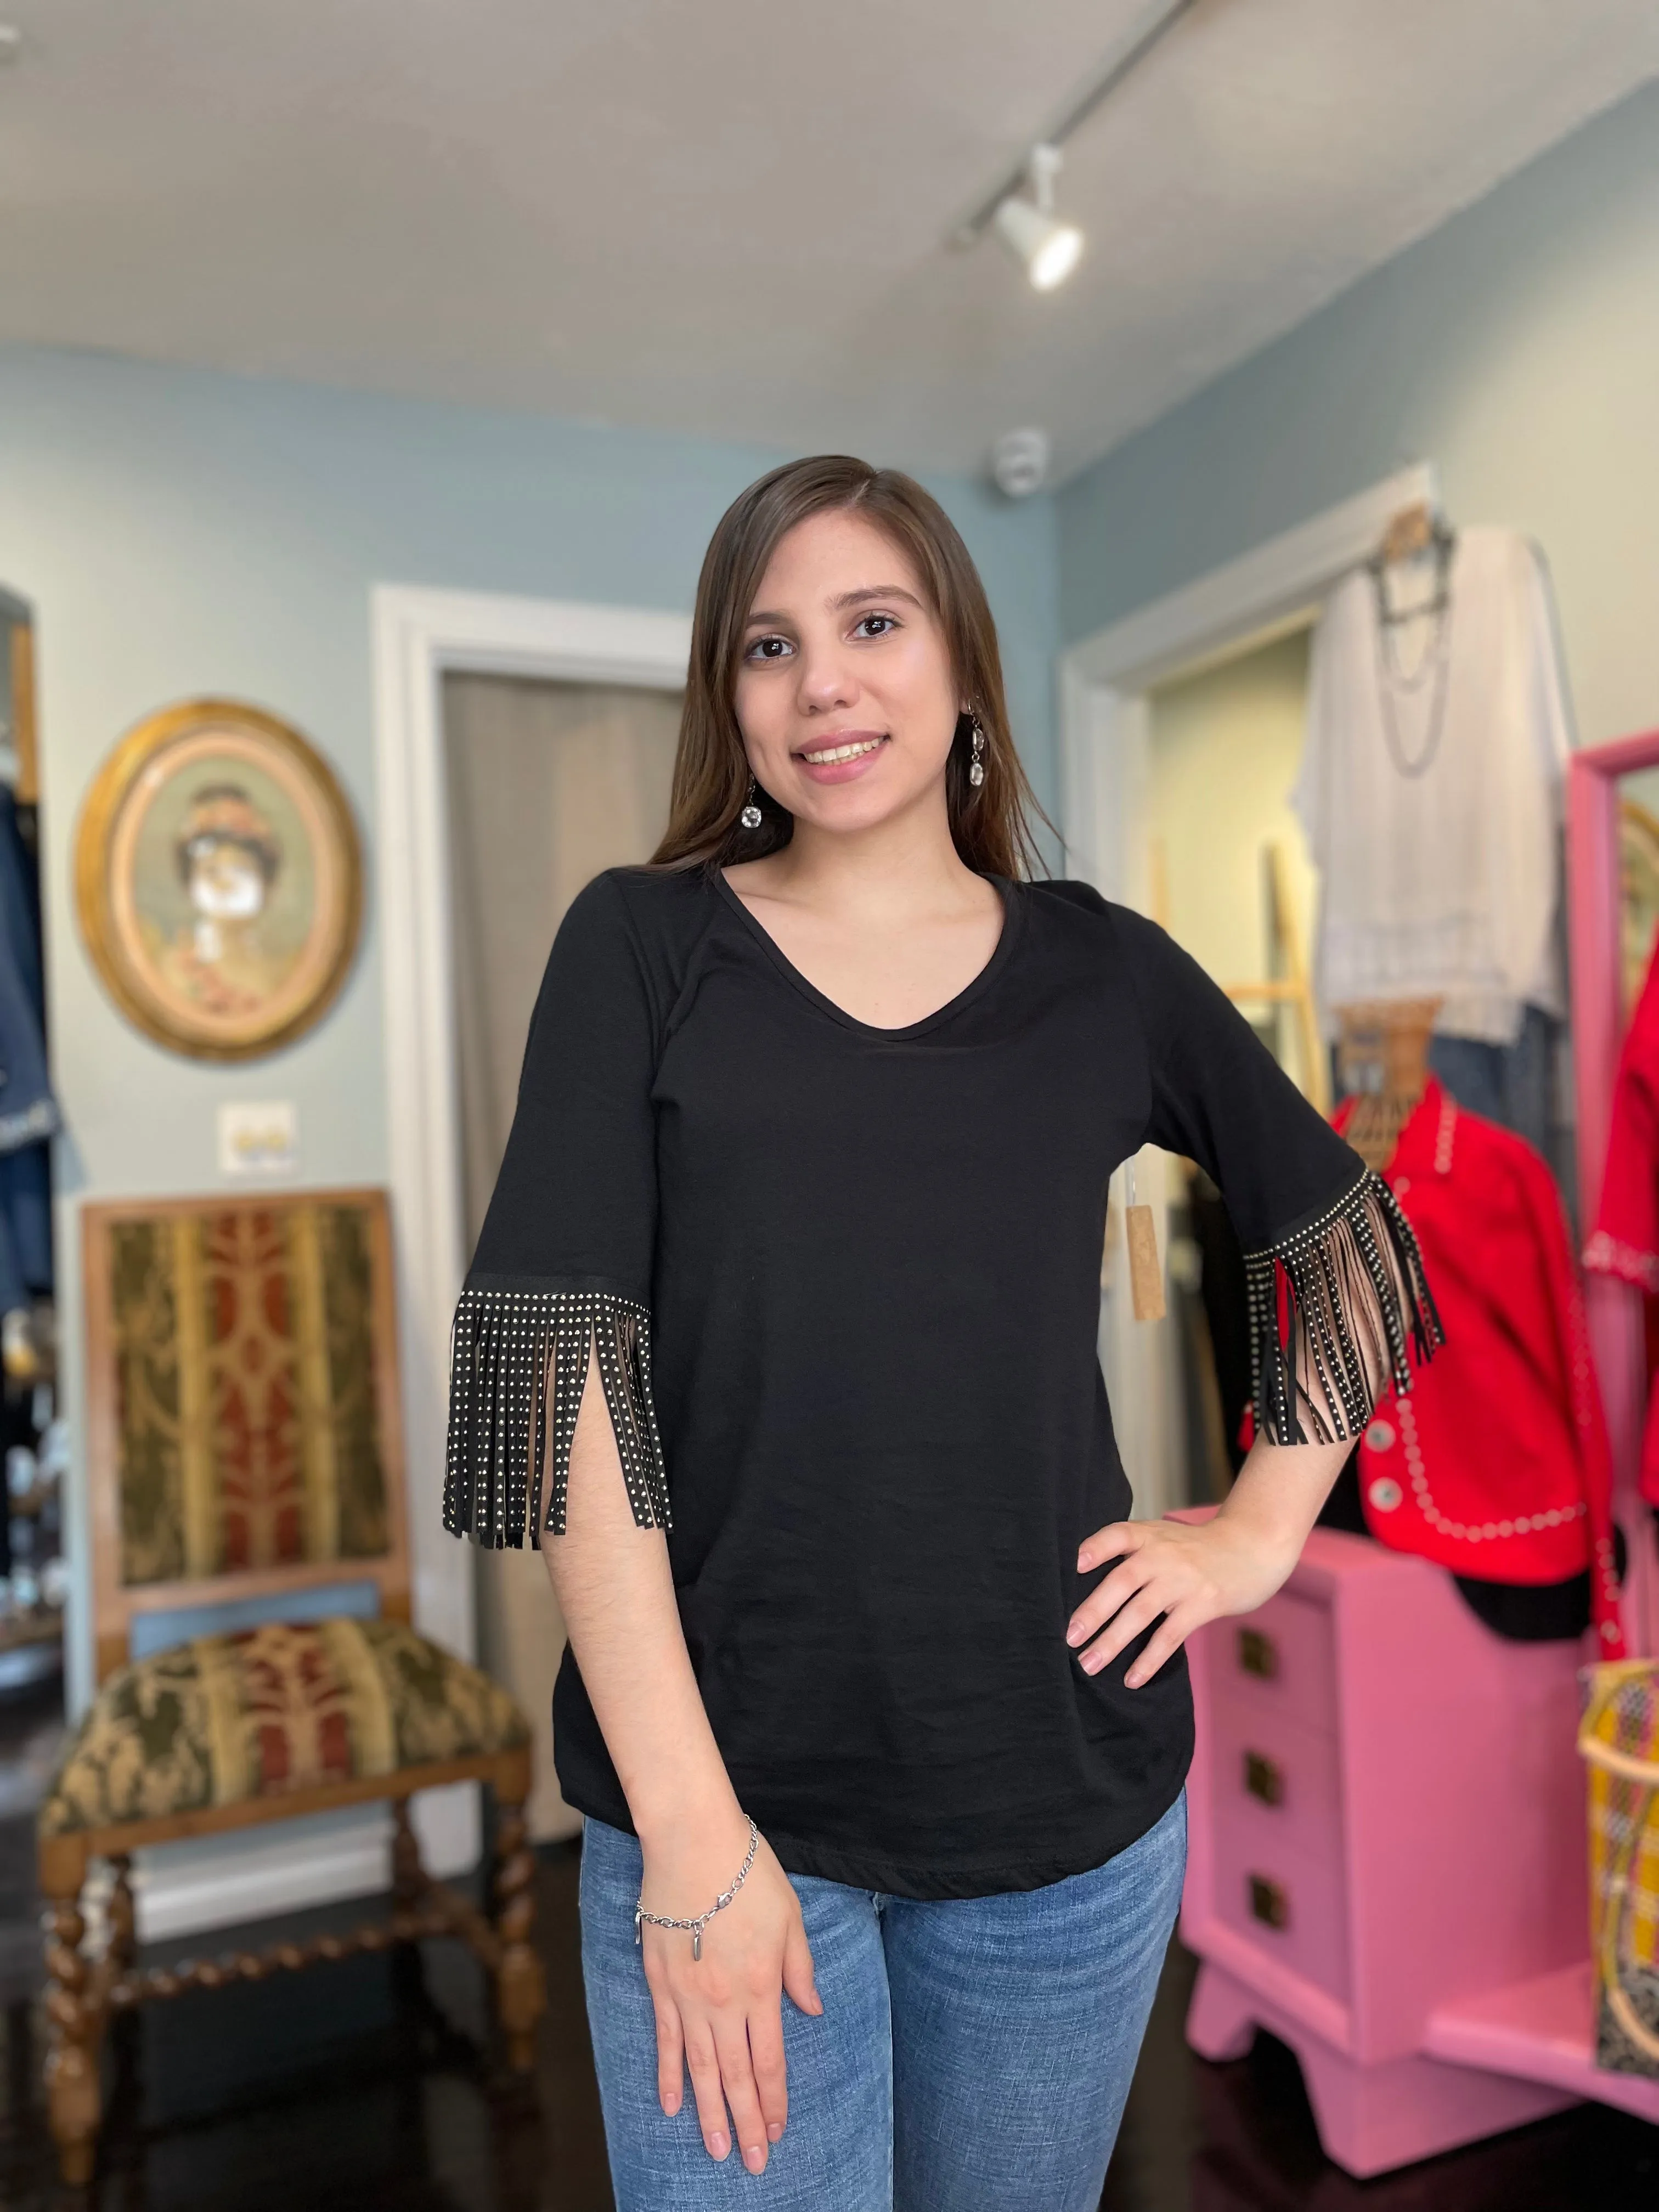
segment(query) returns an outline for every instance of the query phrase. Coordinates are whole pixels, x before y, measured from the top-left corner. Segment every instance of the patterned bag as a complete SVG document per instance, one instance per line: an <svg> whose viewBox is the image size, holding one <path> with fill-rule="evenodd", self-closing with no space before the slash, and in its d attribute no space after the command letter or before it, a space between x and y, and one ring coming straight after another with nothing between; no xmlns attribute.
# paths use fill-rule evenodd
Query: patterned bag
<svg viewBox="0 0 1659 2212"><path fill-rule="evenodd" d="M1597 2064L1610 2069L1659 2078L1659 1662L1641 1660L1605 1663L1589 1670L1589 1698L1579 1729L1578 1749L1589 1765L1592 1936L1597 1997Z"/></svg>

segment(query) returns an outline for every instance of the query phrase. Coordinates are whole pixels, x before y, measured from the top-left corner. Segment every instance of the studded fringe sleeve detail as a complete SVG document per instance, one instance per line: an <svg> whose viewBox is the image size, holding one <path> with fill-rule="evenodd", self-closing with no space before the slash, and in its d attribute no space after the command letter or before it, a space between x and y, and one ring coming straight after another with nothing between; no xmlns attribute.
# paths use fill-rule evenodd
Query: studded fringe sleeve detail
<svg viewBox="0 0 1659 2212"><path fill-rule="evenodd" d="M1252 1343L1255 1418L1257 1432L1276 1443L1328 1443L1358 1437L1383 1391L1409 1392L1413 1360L1425 1363L1445 1340L1415 1237L1391 1190L1378 1175L1369 1170L1339 1204L1276 1244L1244 1255Z"/></svg>
<svg viewBox="0 0 1659 2212"><path fill-rule="evenodd" d="M526 1524L534 1547L544 1531L563 1534L571 1442L592 1347L635 1522L642 1528L672 1526L662 1453L650 1392L650 1316L645 1307L617 1295L593 1291L492 1290L464 1291L453 1328L451 1385L444 1512L445 1528L489 1548L522 1547ZM544 1468L549 1492L544 1513Z"/></svg>

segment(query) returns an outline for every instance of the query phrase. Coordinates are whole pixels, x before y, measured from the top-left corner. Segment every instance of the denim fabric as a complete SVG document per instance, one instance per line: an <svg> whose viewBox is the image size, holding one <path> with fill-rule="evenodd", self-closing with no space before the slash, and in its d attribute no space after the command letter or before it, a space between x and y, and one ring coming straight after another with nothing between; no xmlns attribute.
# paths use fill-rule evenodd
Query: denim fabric
<svg viewBox="0 0 1659 2212"><path fill-rule="evenodd" d="M1036 1890L963 1900L917 1901L794 1875L825 2013L812 2020L783 2002L790 2118L762 2177L749 2174L737 2149L718 2165L703 2149L690 2091L672 2120L657 2104L654 2020L632 1925L641 1861L636 1840L591 1818L586 1824L581 1881L584 1977L617 2212L693 2212L737 2203L766 2212L1095 2212L1178 1904L1187 1850L1184 1796L1146 1835L1099 1869Z"/></svg>
<svg viewBox="0 0 1659 2212"><path fill-rule="evenodd" d="M1460 1037L1436 1036L1430 1041L1429 1066L1460 1106L1521 1135L1545 1157L1549 1157L1554 1042L1559 1027L1540 1008L1527 1006L1516 1042L1501 1046Z"/></svg>

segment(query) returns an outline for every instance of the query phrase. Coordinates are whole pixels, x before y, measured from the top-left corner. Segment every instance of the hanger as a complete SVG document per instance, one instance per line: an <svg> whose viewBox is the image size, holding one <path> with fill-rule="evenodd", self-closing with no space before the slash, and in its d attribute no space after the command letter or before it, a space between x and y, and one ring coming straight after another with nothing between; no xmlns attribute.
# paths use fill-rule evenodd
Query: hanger
<svg viewBox="0 0 1659 2212"><path fill-rule="evenodd" d="M1386 526L1376 556L1385 564L1394 564L1420 555L1436 543L1437 532L1443 528L1429 501L1419 500L1397 509Z"/></svg>
<svg viewBox="0 0 1659 2212"><path fill-rule="evenodd" d="M1457 535L1427 500L1419 500L1401 507L1389 520L1376 549L1365 563L1377 582L1380 619L1389 626L1443 611L1449 602L1450 561ZM1390 606L1383 585L1386 571L1431 553L1435 557L1437 586L1431 600L1399 609Z"/></svg>
<svg viewBox="0 0 1659 2212"><path fill-rule="evenodd" d="M1369 1166L1381 1173L1393 1155L1401 1133L1423 1096L1427 1085L1429 1046L1441 1001L1434 998L1393 1002L1360 1002L1335 1009L1339 1034L1337 1048L1338 1078L1344 1095L1357 1102L1343 1133Z"/></svg>

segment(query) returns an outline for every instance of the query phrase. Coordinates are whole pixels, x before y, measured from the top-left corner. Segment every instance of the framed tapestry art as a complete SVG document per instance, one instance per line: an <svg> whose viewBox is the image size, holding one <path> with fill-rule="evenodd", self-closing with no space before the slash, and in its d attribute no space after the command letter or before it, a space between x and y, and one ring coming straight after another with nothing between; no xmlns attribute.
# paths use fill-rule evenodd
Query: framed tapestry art
<svg viewBox="0 0 1659 2212"><path fill-rule="evenodd" d="M356 829L344 796L326 763L298 732L275 717L239 702L210 699L187 702L150 716L129 733L98 774L83 807L76 843L76 894L82 933L103 982L125 1014L156 1041L191 1057L226 1061L258 1056L292 1041L319 1019L341 988L355 952L361 918L361 864Z"/></svg>

